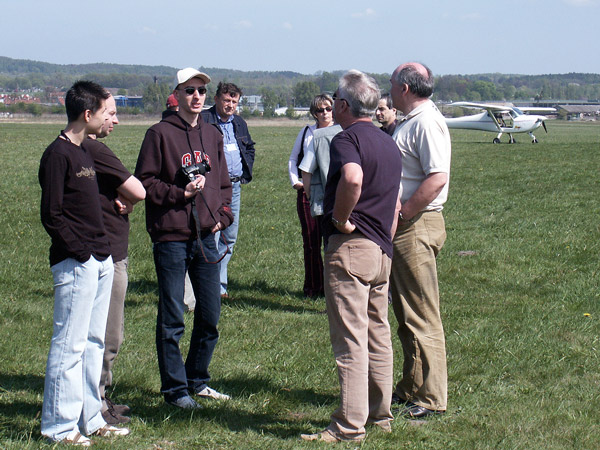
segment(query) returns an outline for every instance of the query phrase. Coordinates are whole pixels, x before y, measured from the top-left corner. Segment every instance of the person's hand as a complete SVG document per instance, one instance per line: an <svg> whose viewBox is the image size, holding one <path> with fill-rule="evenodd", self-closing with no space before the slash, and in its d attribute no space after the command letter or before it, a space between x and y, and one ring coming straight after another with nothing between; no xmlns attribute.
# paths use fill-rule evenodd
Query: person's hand
<svg viewBox="0 0 600 450"><path fill-rule="evenodd" d="M345 220L347 221L338 225L334 224L334 225L341 233L345 234L349 234L353 232L356 228L357 227L348 220Z"/></svg>
<svg viewBox="0 0 600 450"><path fill-rule="evenodd" d="M205 184L206 178L201 175L196 175L195 180L187 184L185 188L185 197L186 199L190 198L194 196L203 189Z"/></svg>
<svg viewBox="0 0 600 450"><path fill-rule="evenodd" d="M294 184L293 188L296 190L300 190L303 189L303 183L299 183L301 182Z"/></svg>
<svg viewBox="0 0 600 450"><path fill-rule="evenodd" d="M124 196L119 195L114 201L115 203L115 207L119 215L126 215L132 212L133 210L133 205L130 201L123 197Z"/></svg>
<svg viewBox="0 0 600 450"><path fill-rule="evenodd" d="M211 229L211 233L213 233L213 234L223 229L224 228L222 223L220 222L219 222Z"/></svg>

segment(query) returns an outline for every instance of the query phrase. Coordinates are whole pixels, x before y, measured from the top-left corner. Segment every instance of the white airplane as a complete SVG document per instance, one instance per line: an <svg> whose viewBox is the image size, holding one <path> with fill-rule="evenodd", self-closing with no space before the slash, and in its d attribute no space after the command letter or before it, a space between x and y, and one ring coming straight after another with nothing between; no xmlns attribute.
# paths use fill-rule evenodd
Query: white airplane
<svg viewBox="0 0 600 450"><path fill-rule="evenodd" d="M532 132L541 126L547 131L544 121L548 119L545 116L525 114L525 112L556 112L555 108L518 108L510 106L497 105L466 102L455 102L448 105L458 107L480 109L485 111L478 114L454 118L445 118L448 128L477 130L493 132L498 132L497 136L492 140L494 144L500 143L500 138L504 132L509 134L509 143L516 143L513 134L526 132L532 137L532 143L539 143Z"/></svg>

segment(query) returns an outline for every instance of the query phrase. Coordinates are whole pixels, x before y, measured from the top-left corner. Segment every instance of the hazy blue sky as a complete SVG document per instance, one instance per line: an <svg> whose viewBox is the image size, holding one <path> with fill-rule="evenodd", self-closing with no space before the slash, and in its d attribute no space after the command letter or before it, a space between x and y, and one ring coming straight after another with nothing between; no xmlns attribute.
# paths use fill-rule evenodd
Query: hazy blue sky
<svg viewBox="0 0 600 450"><path fill-rule="evenodd" d="M350 0L245 0L214 1L94 0L0 0L0 56L64 64L94 63L98 62L171 66L176 67L198 66L248 70L287 70L308 74L317 72L355 68L374 73L389 73L402 62L416 60L428 64L435 74L467 74L493 72L520 74L537 74L579 72L600 73L600 49L597 27L600 16L600 0L435 0L375 2Z"/></svg>

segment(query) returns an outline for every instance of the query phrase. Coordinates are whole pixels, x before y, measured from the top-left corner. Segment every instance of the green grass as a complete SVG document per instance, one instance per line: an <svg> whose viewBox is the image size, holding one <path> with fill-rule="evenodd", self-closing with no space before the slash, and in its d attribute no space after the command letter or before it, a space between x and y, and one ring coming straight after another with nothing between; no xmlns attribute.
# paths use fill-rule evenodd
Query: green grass
<svg viewBox="0 0 600 450"><path fill-rule="evenodd" d="M449 377L449 413L417 428L401 418L395 421L392 435L369 429L368 439L359 447L367 449L413 448L418 449L600 449L599 266L600 242L599 207L600 125L552 121L536 146L518 134L519 145L491 145L491 135L453 129L453 154L450 195L445 214L449 239L439 258L440 287L447 342ZM240 237L230 267L232 301L224 304L220 325L221 337L211 367L214 387L234 396L228 403L203 403L205 408L196 412L177 411L166 406L161 397L154 341L157 293L150 241L145 231L143 205L133 212L130 240L130 287L126 303L126 339L115 367L114 399L133 406L132 436L98 441L97 448L134 449L260 449L329 448L325 445L299 442L299 433L323 429L336 405L339 390L323 301L305 301L301 294L303 271L300 229L295 210L295 194L287 181L286 160L301 125L286 127L255 127L250 130L258 143L254 181L243 189ZM49 239L40 223L37 171L41 153L61 129L60 125L0 124L0 261L0 449L51 448L39 435L45 363L52 330L52 282L48 262ZM120 125L106 142L132 170L146 126ZM395 356L400 359L398 340L394 338ZM400 372L401 360L395 360L395 373Z"/></svg>

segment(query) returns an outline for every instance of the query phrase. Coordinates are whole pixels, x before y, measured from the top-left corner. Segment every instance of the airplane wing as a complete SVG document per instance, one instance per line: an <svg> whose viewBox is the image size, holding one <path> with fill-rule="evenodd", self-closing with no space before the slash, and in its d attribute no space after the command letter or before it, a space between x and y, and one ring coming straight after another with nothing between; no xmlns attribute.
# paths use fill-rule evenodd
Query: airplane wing
<svg viewBox="0 0 600 450"><path fill-rule="evenodd" d="M507 112L513 109L512 107L504 105L494 104L488 104L468 102L454 102L447 105L448 106L453 106L467 108L472 108L486 110L491 113L496 112Z"/></svg>
<svg viewBox="0 0 600 450"><path fill-rule="evenodd" d="M506 106L500 105L485 104L468 102L454 102L447 105L448 106L453 106L467 108L472 108L477 109L486 110L493 121L498 131L502 133L502 127L498 121L494 113L508 113L512 108Z"/></svg>
<svg viewBox="0 0 600 450"><path fill-rule="evenodd" d="M556 112L556 108L550 107L519 107L518 109L527 114L530 113L542 113L540 114L551 113Z"/></svg>

